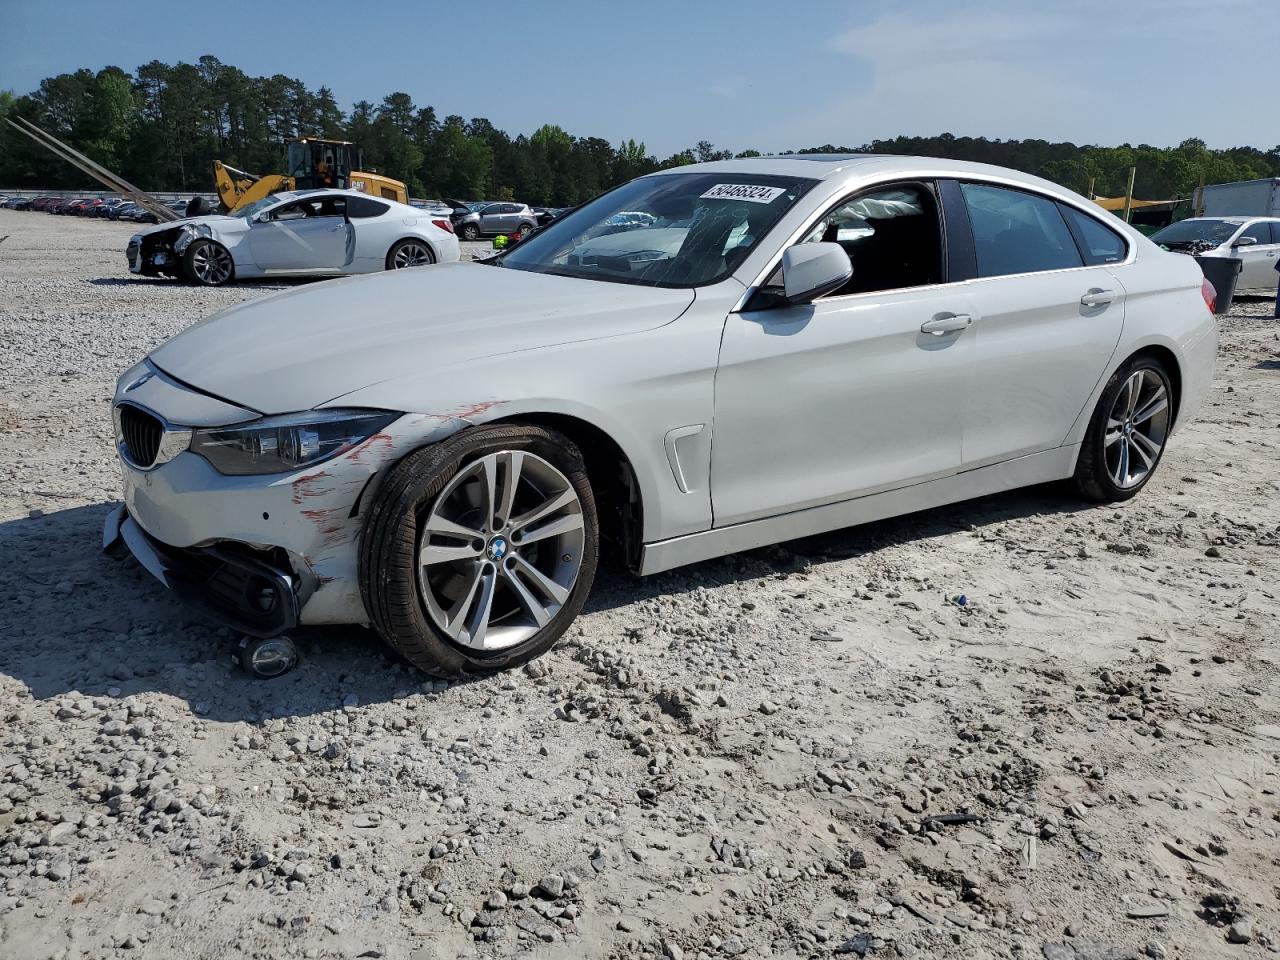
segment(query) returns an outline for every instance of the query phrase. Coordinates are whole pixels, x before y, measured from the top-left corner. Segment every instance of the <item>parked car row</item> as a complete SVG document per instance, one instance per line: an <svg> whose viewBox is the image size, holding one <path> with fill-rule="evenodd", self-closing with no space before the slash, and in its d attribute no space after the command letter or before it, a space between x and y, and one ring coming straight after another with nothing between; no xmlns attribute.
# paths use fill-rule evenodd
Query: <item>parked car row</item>
<svg viewBox="0 0 1280 960"><path fill-rule="evenodd" d="M146 223L157 223L159 219L155 213L132 200L119 197L83 197L39 196L35 197L14 197L0 199L0 207L18 210L36 210L59 215L83 216ZM181 215L185 214L189 200L171 200L163 204Z"/></svg>

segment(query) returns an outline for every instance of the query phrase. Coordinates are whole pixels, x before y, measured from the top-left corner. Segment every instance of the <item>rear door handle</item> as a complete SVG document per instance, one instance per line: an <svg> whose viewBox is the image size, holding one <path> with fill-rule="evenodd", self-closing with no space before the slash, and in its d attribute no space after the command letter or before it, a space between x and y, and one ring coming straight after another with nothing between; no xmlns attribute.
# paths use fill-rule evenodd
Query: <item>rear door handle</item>
<svg viewBox="0 0 1280 960"><path fill-rule="evenodd" d="M1080 297L1080 303L1084 306L1090 307L1101 306L1109 304L1115 300L1116 295L1115 291L1099 288L1092 288Z"/></svg>
<svg viewBox="0 0 1280 960"><path fill-rule="evenodd" d="M967 329L973 322L973 316L966 314L947 314L937 316L921 325L920 329L922 333L931 334L935 336L942 336Z"/></svg>

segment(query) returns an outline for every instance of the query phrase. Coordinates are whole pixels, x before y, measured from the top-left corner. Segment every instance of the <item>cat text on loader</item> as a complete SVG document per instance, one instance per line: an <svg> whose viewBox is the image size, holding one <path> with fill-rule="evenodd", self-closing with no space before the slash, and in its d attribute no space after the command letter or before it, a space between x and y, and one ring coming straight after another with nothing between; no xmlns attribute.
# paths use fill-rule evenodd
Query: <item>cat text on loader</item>
<svg viewBox="0 0 1280 960"><path fill-rule="evenodd" d="M237 169L217 160L213 161L215 185L222 205L228 212L280 191L329 187L362 191L370 195L408 203L407 185L400 181L359 169L362 165L361 151L354 143L316 138L302 138L287 143L287 174L254 175Z"/></svg>

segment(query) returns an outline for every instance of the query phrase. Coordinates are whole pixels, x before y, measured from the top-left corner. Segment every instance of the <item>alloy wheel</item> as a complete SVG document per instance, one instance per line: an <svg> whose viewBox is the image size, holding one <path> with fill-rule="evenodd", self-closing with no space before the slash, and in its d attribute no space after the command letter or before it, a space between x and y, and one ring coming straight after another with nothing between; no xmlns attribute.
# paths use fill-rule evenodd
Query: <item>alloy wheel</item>
<svg viewBox="0 0 1280 960"><path fill-rule="evenodd" d="M1121 489L1130 489L1143 483L1158 462L1167 438L1170 418L1168 389L1164 380L1155 370L1145 368L1134 371L1127 379L1117 395L1107 420L1103 441L1107 470L1113 482Z"/></svg>
<svg viewBox="0 0 1280 960"><path fill-rule="evenodd" d="M570 480L551 463L529 452L504 450L478 458L462 467L441 492L420 522L417 558L419 591L430 620L451 642L475 652L491 653L505 650L527 641L548 624L569 600L581 567L585 541L583 507Z"/></svg>
<svg viewBox="0 0 1280 960"><path fill-rule="evenodd" d="M232 273L233 261L228 251L219 245L211 243L204 243L192 252L191 269L198 280L207 285L218 285L227 281Z"/></svg>
<svg viewBox="0 0 1280 960"><path fill-rule="evenodd" d="M409 242L400 245L395 252L392 265L394 269L399 269L430 264L434 262L431 252L423 243Z"/></svg>

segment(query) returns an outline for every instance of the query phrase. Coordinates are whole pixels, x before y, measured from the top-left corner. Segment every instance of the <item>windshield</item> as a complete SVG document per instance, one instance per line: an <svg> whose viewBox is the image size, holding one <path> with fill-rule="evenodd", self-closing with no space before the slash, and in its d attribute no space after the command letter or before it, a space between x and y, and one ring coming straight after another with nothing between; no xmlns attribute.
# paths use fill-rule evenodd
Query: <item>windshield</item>
<svg viewBox="0 0 1280 960"><path fill-rule="evenodd" d="M1240 225L1229 221L1213 219L1190 219L1175 223L1158 231L1150 237L1154 243L1191 243L1208 240L1220 244L1226 241L1238 230Z"/></svg>
<svg viewBox="0 0 1280 960"><path fill-rule="evenodd" d="M263 198L241 207L232 212L231 216L239 218L251 218L257 213L271 206L280 201L281 195L277 194Z"/></svg>
<svg viewBox="0 0 1280 960"><path fill-rule="evenodd" d="M689 173L656 175L635 180L592 201L552 223L498 259L501 266L541 273L660 287L689 287L715 283L732 273L792 205L816 182L810 179L754 174Z"/></svg>

